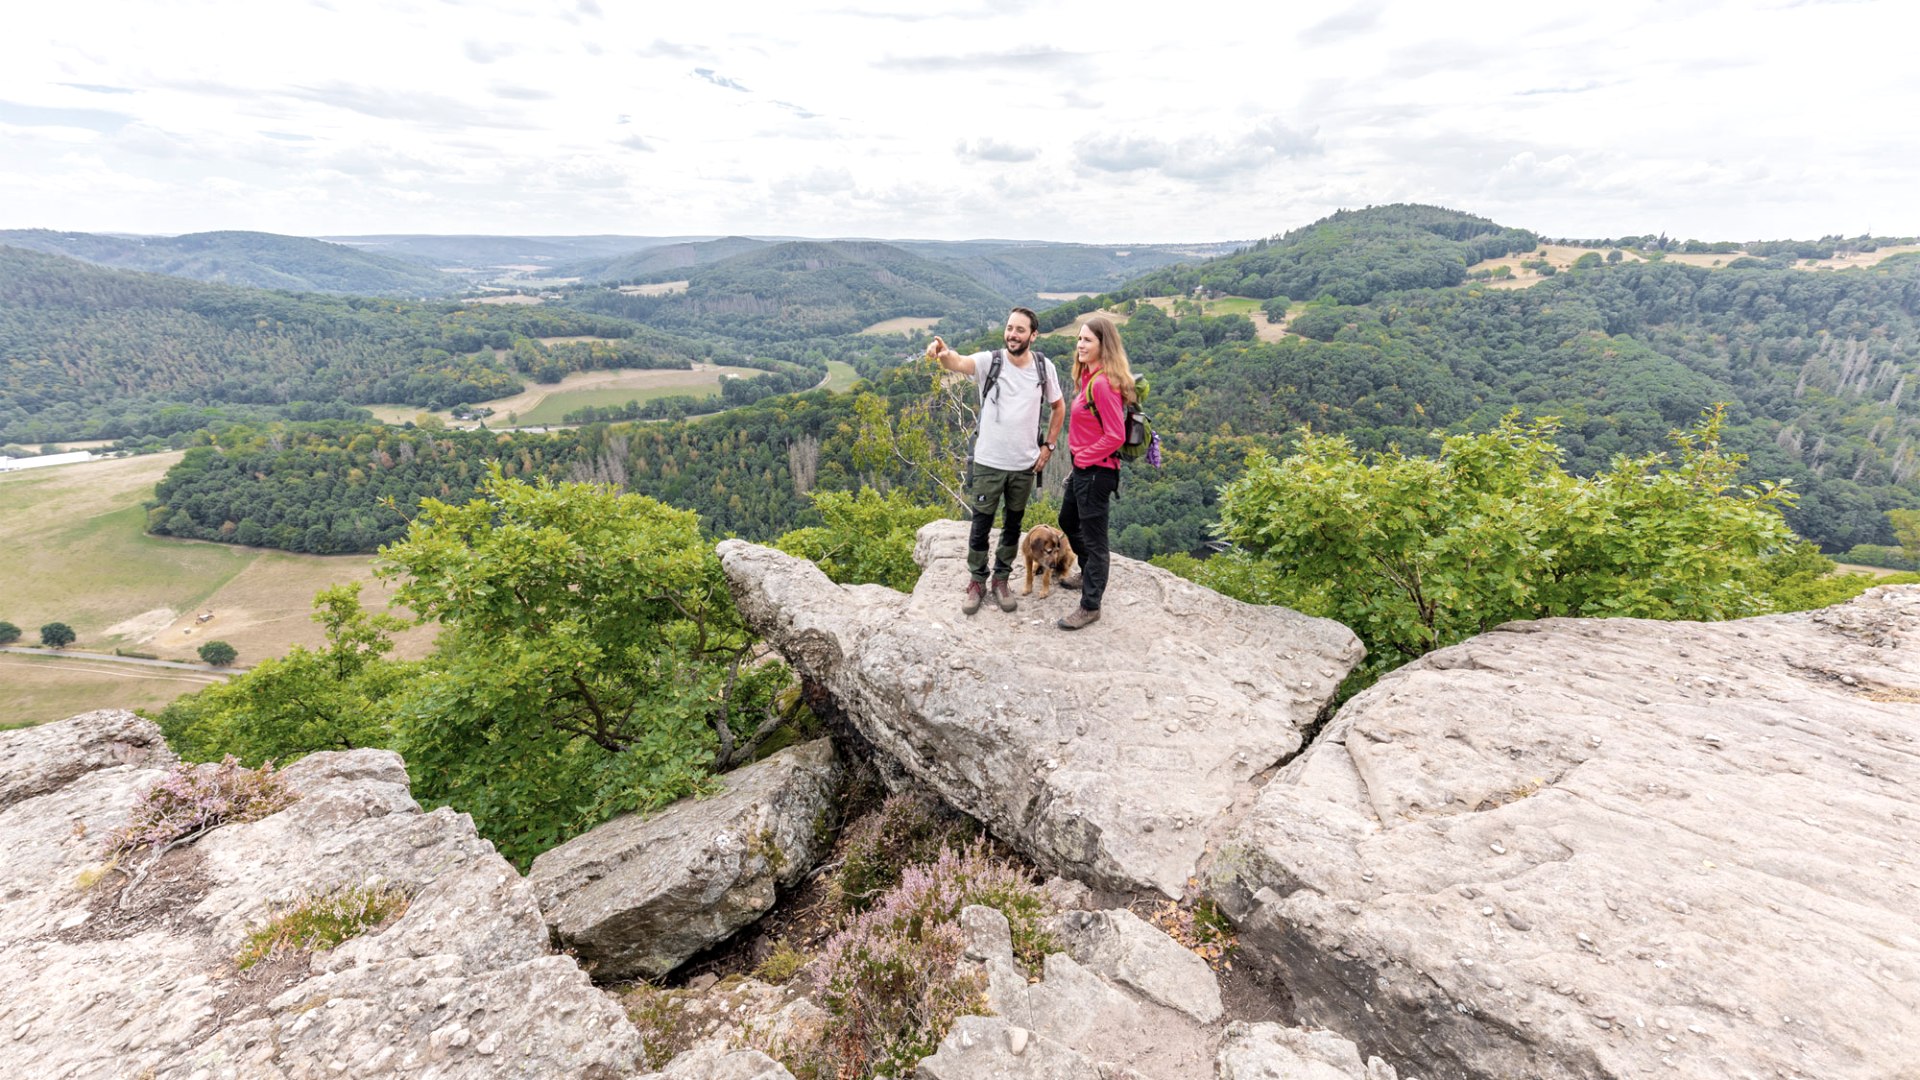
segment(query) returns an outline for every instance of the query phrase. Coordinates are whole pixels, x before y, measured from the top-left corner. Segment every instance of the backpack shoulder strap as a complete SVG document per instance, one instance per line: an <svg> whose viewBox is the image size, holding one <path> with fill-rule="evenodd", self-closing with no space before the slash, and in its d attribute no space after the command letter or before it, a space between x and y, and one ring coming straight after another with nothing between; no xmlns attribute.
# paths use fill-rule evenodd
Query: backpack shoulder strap
<svg viewBox="0 0 1920 1080"><path fill-rule="evenodd" d="M991 358L987 372L981 388L981 400L983 404L988 400L988 395L995 392L1004 360L1004 350L996 348L992 351Z"/></svg>

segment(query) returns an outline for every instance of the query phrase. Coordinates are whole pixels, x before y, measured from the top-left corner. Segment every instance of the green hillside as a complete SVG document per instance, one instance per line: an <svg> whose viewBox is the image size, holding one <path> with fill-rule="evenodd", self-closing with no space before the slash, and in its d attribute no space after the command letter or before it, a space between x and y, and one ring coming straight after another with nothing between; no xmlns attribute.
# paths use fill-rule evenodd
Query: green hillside
<svg viewBox="0 0 1920 1080"><path fill-rule="evenodd" d="M448 294L463 286L460 279L396 258L313 239L257 232L223 231L168 237L126 237L41 230L0 231L0 245L58 254L109 267L169 275L205 282L296 291L421 298Z"/></svg>
<svg viewBox="0 0 1920 1080"><path fill-rule="evenodd" d="M544 274L555 277L576 277L588 283L620 283L677 280L696 268L771 246L770 242L735 236L708 241L665 244L618 256L557 265Z"/></svg>
<svg viewBox="0 0 1920 1080"><path fill-rule="evenodd" d="M763 247L686 271L687 290L664 296L640 296L609 289L575 290L569 302L585 311L616 316L672 330L706 333L756 343L852 334L875 322L902 316L954 318L976 321L998 320L1008 301L957 270L887 244L864 241L799 241Z"/></svg>
<svg viewBox="0 0 1920 1080"><path fill-rule="evenodd" d="M162 435L204 427L206 407L229 407L247 416L289 409L304 419L347 414L294 405L303 402L398 402L432 409L495 398L519 390L523 374L557 378L576 367L685 367L700 350L669 334L579 312L544 307L464 306L246 289L107 269L69 258L0 246L0 443ZM616 340L600 346L540 343L537 338L589 335Z"/></svg>
<svg viewBox="0 0 1920 1080"><path fill-rule="evenodd" d="M1102 246L1058 243L1026 243L1003 241L967 241L963 242L895 241L893 246L954 267L1001 296L1024 300L1046 292L1108 292L1143 274L1172 265L1192 263L1233 250L1237 245L1211 244Z"/></svg>
<svg viewBox="0 0 1920 1080"><path fill-rule="evenodd" d="M1328 297L1339 303L1364 303L1384 293L1419 288L1437 288L1461 284L1471 263L1533 248L1539 237L1527 230L1504 227L1488 219L1433 206L1398 204L1336 213L1317 222L1259 242L1238 253L1152 274L1128 284L1127 291L1133 296L1188 295L1197 290L1262 299L1285 296L1299 301Z"/></svg>

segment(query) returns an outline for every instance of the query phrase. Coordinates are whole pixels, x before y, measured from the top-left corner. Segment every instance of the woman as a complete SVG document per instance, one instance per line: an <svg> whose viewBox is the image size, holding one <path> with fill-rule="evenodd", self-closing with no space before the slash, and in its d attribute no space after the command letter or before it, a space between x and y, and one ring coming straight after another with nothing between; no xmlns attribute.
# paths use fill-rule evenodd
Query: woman
<svg viewBox="0 0 1920 1080"><path fill-rule="evenodd" d="M1076 391L1069 412L1072 468L1058 521L1081 565L1079 608L1056 623L1063 630L1078 630L1098 621L1109 569L1108 517L1110 500L1118 493L1120 461L1116 455L1125 442L1125 403L1134 399L1134 380L1116 324L1106 315L1094 315L1079 331L1073 371Z"/></svg>

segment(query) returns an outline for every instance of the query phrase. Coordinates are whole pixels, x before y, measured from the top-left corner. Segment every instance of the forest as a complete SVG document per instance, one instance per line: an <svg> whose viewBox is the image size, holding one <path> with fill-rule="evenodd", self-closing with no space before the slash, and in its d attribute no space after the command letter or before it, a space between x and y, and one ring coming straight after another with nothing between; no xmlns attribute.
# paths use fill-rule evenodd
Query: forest
<svg viewBox="0 0 1920 1080"><path fill-rule="evenodd" d="M762 246L691 270L687 292L652 298L582 287L561 307L477 309L239 290L113 272L0 248L22 272L0 275L0 436L15 441L194 430L205 447L158 491L149 524L158 532L320 551L368 550L391 538L410 499L460 497L487 461L512 462L509 475L598 476L698 513L705 533L763 540L819 522L809 494L903 483L858 454L866 399L881 403L895 426L924 389L911 339L855 336L851 330L899 313L945 317L941 328L964 349L992 348L1006 300L951 270L878 243ZM1360 452L1433 453L1444 435L1488 430L1508 412L1560 418L1557 441L1573 474L1596 475L1618 456L1654 452L1705 408L1724 402L1726 448L1747 457L1744 481L1787 480L1787 521L1829 553L1895 542L1887 513L1920 505L1920 255L1894 255L1871 267L1839 271L1797 269L1788 256L1743 257L1718 267L1592 259L1521 290L1473 281L1473 264L1492 256L1530 253L1536 234L1435 207L1395 206L1340 213L1214 259L1151 272L1116 291L1043 310L1042 330L1057 331L1096 306L1118 311L1135 368L1148 379L1165 468L1129 468L1113 517L1117 550L1139 557L1194 549L1215 537L1218 491L1241 475L1252 452L1288 453L1305 430L1347 437ZM590 426L552 438L432 435L382 430L340 401L480 401L527 377L550 379L575 368L685 363L694 356L727 357L770 374L724 385L726 413L681 421L691 402L579 413ZM1203 313L1216 292L1276 301L1291 333L1265 342L1245 315ZM829 358L848 360L867 380L852 397L812 393ZM1064 362L1071 340L1055 331L1039 347ZM537 337L592 334L606 341L541 345Z"/></svg>
<svg viewBox="0 0 1920 1080"><path fill-rule="evenodd" d="M620 320L552 307L458 305L246 289L97 267L72 259L0 245L0 443L136 437L195 430L195 412L210 407L296 408L295 402L395 403L435 409L512 394L531 376L551 381L579 367L681 367L716 356L713 347ZM537 339L581 336L612 339L596 347L575 343L549 348Z"/></svg>

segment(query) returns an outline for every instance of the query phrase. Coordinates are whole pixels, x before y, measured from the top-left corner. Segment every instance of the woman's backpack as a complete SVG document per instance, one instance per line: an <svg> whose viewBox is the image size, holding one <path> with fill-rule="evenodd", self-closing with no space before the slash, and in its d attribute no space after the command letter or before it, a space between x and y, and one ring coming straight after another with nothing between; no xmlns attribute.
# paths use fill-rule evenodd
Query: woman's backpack
<svg viewBox="0 0 1920 1080"><path fill-rule="evenodd" d="M1125 440L1115 454L1120 459L1128 461L1144 459L1147 464L1157 468L1163 465L1158 437L1154 430L1150 419L1144 411L1143 404L1150 388L1144 379L1136 379L1134 387L1134 398L1126 403ZM1098 422L1098 411L1089 393L1086 403Z"/></svg>

